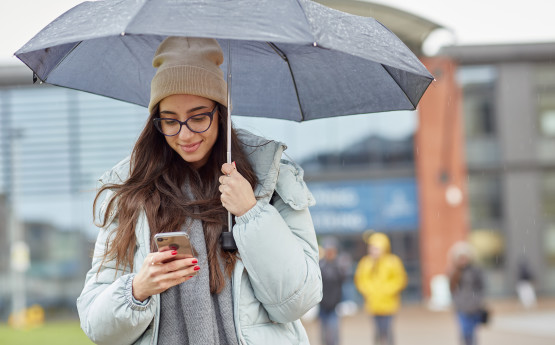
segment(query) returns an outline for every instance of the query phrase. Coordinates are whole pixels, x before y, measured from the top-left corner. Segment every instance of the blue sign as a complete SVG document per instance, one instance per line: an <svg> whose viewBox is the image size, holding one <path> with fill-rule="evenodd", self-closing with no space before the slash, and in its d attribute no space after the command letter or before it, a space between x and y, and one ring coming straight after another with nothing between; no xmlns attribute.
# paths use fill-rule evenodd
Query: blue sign
<svg viewBox="0 0 555 345"><path fill-rule="evenodd" d="M316 231L320 234L333 233L360 233L369 229L385 232L396 231L415 231L418 227L418 209L417 186L414 178L406 178L402 179L394 179L354 181L336 181L307 183L316 200L316 205L310 208Z"/></svg>

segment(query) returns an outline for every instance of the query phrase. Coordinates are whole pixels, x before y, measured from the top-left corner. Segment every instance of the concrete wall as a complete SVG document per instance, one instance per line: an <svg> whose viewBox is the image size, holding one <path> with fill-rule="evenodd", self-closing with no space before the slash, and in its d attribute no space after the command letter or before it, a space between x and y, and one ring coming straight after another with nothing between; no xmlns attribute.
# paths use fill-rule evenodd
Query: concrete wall
<svg viewBox="0 0 555 345"><path fill-rule="evenodd" d="M502 207L502 213L504 221L506 263L505 268L506 281L511 287L516 282L518 263L521 257L525 256L533 272L543 272L543 249L541 245L543 227L541 223L541 171L537 161L537 153L538 119L535 109L533 64L523 62L517 63L503 63L498 66L498 77L496 101L497 106L496 121L498 128L498 138L501 150L501 171L503 200ZM536 273L539 285L541 285L542 276Z"/></svg>

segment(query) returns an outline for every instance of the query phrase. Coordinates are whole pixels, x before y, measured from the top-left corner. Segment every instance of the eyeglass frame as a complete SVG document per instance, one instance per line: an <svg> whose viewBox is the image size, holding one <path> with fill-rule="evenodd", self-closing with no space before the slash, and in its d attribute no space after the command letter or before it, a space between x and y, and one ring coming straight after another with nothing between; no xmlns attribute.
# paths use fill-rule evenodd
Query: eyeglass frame
<svg viewBox="0 0 555 345"><path fill-rule="evenodd" d="M208 112L194 115L190 117L184 121L181 121L177 119L165 118L161 118L159 114L158 117L154 118L153 121L155 127L162 135L170 137L178 135L181 131L184 124L187 128L187 129L194 133L203 133L209 130L213 121L213 117L215 113L218 108L217 102L216 104L211 112ZM207 128L203 131L196 131L190 128L187 123L191 119L200 115L205 116L209 116L210 120L210 123ZM163 133L161 129L157 124L163 120L170 120L175 121L180 124L180 128L176 134L170 135Z"/></svg>

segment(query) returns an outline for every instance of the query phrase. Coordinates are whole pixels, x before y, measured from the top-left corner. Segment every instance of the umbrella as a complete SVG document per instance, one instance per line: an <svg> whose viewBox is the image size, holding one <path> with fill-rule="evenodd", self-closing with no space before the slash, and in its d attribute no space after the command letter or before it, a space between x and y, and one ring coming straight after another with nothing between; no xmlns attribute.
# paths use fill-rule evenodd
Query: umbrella
<svg viewBox="0 0 555 345"><path fill-rule="evenodd" d="M227 60L232 53L233 91L233 114L248 116L260 116L300 121L336 116L398 110L413 110L433 78L412 52L389 30L372 18L355 16L331 9L308 0L132 0L83 2L51 23L16 52L16 56L31 68L39 80L52 84L90 92L145 106L149 100L149 83L155 72L152 66L152 57L160 42L167 36L209 37L218 39Z"/></svg>
<svg viewBox="0 0 555 345"><path fill-rule="evenodd" d="M223 49L226 62L221 66L228 77L229 96L233 101L232 114L247 116L260 116L300 121L337 116L399 110L414 110L433 78L419 60L394 34L373 18L350 15L307 0L122 0L85 2L68 11L47 26L14 54L34 71L34 78L50 84L81 90L145 106L149 103L151 80L155 73L152 62L155 50L166 36L208 37L217 39Z"/></svg>

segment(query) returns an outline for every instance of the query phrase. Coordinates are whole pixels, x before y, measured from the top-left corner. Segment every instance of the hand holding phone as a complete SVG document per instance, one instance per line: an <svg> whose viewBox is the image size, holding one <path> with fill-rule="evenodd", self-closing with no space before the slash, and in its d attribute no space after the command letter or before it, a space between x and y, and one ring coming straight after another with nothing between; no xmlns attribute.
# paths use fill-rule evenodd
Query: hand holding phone
<svg viewBox="0 0 555 345"><path fill-rule="evenodd" d="M194 277L200 269L197 259L194 257L195 252L190 242L189 237L186 232L173 232L169 233L159 233L154 236L154 240L160 252L149 253L145 259L141 268L134 278L132 285L132 292L134 297L139 301L143 301L150 296L161 293L171 287L182 283Z"/></svg>

